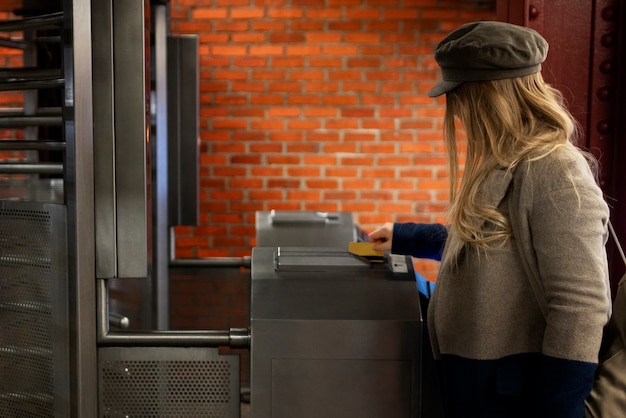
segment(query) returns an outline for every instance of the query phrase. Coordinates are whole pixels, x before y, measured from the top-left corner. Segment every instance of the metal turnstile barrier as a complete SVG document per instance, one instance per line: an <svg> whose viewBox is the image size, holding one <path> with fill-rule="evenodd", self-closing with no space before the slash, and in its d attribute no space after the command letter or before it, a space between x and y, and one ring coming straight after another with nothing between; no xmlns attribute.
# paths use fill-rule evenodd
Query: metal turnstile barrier
<svg viewBox="0 0 626 418"><path fill-rule="evenodd" d="M348 417L371 418L416 418L421 416L420 386L421 380L422 319L417 286L410 258L393 256L384 263L370 263L341 249L328 248L256 247L252 252L251 344L251 418L344 418Z"/></svg>

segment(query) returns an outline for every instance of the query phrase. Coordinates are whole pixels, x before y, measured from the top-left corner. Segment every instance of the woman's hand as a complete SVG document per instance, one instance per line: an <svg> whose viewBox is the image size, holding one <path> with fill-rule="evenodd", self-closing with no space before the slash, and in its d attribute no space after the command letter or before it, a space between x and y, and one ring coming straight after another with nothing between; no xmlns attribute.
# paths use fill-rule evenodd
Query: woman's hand
<svg viewBox="0 0 626 418"><path fill-rule="evenodd" d="M383 226L375 230L368 235L369 239L373 244L372 249L376 251L384 251L391 250L392 246L393 228L394 224L390 222L386 222Z"/></svg>

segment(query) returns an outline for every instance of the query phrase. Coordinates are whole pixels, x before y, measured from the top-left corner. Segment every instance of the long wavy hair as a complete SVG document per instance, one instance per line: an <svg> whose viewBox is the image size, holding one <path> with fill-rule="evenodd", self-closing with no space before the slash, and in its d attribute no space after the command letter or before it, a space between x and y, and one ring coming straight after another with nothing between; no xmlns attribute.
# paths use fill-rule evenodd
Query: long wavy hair
<svg viewBox="0 0 626 418"><path fill-rule="evenodd" d="M507 217L480 199L481 186L492 171L496 169L512 170L523 161L539 159L563 147L578 151L572 144L576 142L579 130L579 126L566 107L560 92L543 81L540 72L528 76L492 81L466 82L446 95L447 102L444 120L444 134L448 155L450 175L450 204L449 217L450 227L460 238L458 245L465 243L475 244L479 249L501 245L511 237L511 228ZM455 122L456 118L464 127L467 139L467 152L462 177L459 171L459 149ZM490 228L483 227L486 222Z"/></svg>

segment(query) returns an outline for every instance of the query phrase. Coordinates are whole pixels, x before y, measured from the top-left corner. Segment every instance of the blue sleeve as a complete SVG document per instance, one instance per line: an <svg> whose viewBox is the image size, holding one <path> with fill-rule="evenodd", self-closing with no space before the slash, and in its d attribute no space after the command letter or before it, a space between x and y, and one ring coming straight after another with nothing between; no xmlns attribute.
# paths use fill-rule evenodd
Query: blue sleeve
<svg viewBox="0 0 626 418"><path fill-rule="evenodd" d="M391 252L395 254L410 255L419 258L431 259L441 261L443 250L448 234L447 229L444 225L438 224L412 223L395 223L393 228L392 247Z"/></svg>
<svg viewBox="0 0 626 418"><path fill-rule="evenodd" d="M542 355L534 388L534 394L535 418L578 418L584 416L584 402L592 389L593 379L597 364L563 359Z"/></svg>

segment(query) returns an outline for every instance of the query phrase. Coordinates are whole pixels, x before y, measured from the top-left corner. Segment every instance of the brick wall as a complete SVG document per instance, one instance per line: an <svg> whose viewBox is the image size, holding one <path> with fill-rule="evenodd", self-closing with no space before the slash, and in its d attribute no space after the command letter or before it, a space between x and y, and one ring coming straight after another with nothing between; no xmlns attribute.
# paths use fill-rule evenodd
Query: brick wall
<svg viewBox="0 0 626 418"><path fill-rule="evenodd" d="M21 50L12 48L0 47L0 68L9 68L22 66L23 59ZM0 109L15 108L22 108L24 99L23 92L9 91L0 91ZM0 140L13 139L23 139L25 133L20 129L0 129ZM0 151L0 161L13 161L20 160L24 158L23 152L13 151ZM17 18L12 13L0 12L0 21L12 20ZM8 38L19 41L22 37L21 33L7 33L3 34L3 38ZM7 177L0 174L0 179Z"/></svg>
<svg viewBox="0 0 626 418"><path fill-rule="evenodd" d="M443 99L433 100L425 95L439 75L432 54L433 47L448 32L466 21L495 18L495 1L387 0L171 0L171 31L176 34L198 34L200 43L200 111L201 169L200 190L201 217L199 225L176 227L176 256L182 258L249 255L255 243L255 210L351 211L359 225L368 231L387 221L443 222L448 200L447 172L441 130ZM419 269L432 278L437 265L420 261Z"/></svg>

